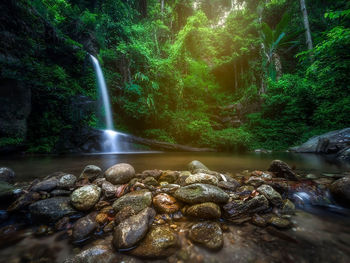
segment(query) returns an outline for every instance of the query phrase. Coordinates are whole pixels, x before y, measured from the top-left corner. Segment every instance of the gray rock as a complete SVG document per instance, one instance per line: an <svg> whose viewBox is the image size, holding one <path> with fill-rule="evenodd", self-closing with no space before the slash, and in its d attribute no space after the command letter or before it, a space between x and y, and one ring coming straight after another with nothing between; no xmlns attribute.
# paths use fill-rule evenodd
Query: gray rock
<svg viewBox="0 0 350 263"><path fill-rule="evenodd" d="M61 189L70 189L74 187L77 180L76 176L75 176L71 174L66 174L62 176L61 176L58 181L57 187Z"/></svg>
<svg viewBox="0 0 350 263"><path fill-rule="evenodd" d="M53 177L40 182L35 185L31 188L31 191L38 192L42 191L49 192L56 188L58 184L58 179L55 177Z"/></svg>
<svg viewBox="0 0 350 263"><path fill-rule="evenodd" d="M100 167L93 165L87 165L84 169L79 177L79 179L82 179L87 178L91 182L101 175L102 175L102 171Z"/></svg>
<svg viewBox="0 0 350 263"><path fill-rule="evenodd" d="M207 219L217 219L221 217L221 211L220 207L216 204L211 202L207 202L205 203L204 203L193 205L186 209L186 210L185 214L192 217L196 218Z"/></svg>
<svg viewBox="0 0 350 263"><path fill-rule="evenodd" d="M287 219L276 216L272 216L268 221L269 224L278 228L282 229L286 229L291 227L292 225L292 223Z"/></svg>
<svg viewBox="0 0 350 263"><path fill-rule="evenodd" d="M234 192L240 185L237 181L235 182L224 181L220 181L217 186L220 187L220 188L230 192Z"/></svg>
<svg viewBox="0 0 350 263"><path fill-rule="evenodd" d="M223 245L223 234L221 229L218 223L214 222L201 222L192 226L189 232L189 239L196 243L201 245L209 249L216 250L220 249Z"/></svg>
<svg viewBox="0 0 350 263"><path fill-rule="evenodd" d="M7 182L3 181L0 181L0 200L3 201L11 200L14 195L15 187Z"/></svg>
<svg viewBox="0 0 350 263"><path fill-rule="evenodd" d="M52 197L54 198L45 199L34 203L29 206L29 211L33 218L39 221L50 222L55 222L65 216L70 216L78 213L70 204L70 197Z"/></svg>
<svg viewBox="0 0 350 263"><path fill-rule="evenodd" d="M93 233L98 226L97 221L96 223L95 218L97 214L97 212L93 212L88 215L77 220L74 225L73 228L72 236L75 241L80 241L84 240L89 237L89 235Z"/></svg>
<svg viewBox="0 0 350 263"><path fill-rule="evenodd" d="M106 198L111 198L116 197L117 189L118 191L118 186L116 186L111 183L107 181L103 182L101 186L102 190L103 193Z"/></svg>
<svg viewBox="0 0 350 263"><path fill-rule="evenodd" d="M189 172L190 171L192 172L197 169L209 170L204 164L197 160L195 160L191 161L188 165Z"/></svg>
<svg viewBox="0 0 350 263"><path fill-rule="evenodd" d="M118 212L122 209L127 206L129 206L133 209L135 213L137 213L146 208L150 206L152 202L152 196L151 192L145 189L137 191L135 191L127 194L117 199L112 205L115 211Z"/></svg>
<svg viewBox="0 0 350 263"><path fill-rule="evenodd" d="M346 176L342 178L337 180L331 184L330 189L333 196L336 200L337 201L342 204L348 206L350 206L350 176Z"/></svg>
<svg viewBox="0 0 350 263"><path fill-rule="evenodd" d="M168 226L164 225L160 226L152 226L145 238L141 242L136 248L130 251L130 254L138 257L147 259L160 258L165 258L170 256L176 252L179 248L179 243L178 238L175 232Z"/></svg>
<svg viewBox="0 0 350 263"><path fill-rule="evenodd" d="M295 214L295 206L293 202L292 202L288 199L286 199L286 201L285 199L282 207L280 211L281 213L282 214Z"/></svg>
<svg viewBox="0 0 350 263"><path fill-rule="evenodd" d="M82 252L76 255L71 258L65 260L64 263L112 263L121 262L118 257L116 253L108 246L104 245L97 245L82 251Z"/></svg>
<svg viewBox="0 0 350 263"><path fill-rule="evenodd" d="M95 185L87 185L77 189L72 193L71 198L71 202L74 207L79 210L84 211L91 209L98 201L100 197L101 193L101 188Z"/></svg>
<svg viewBox="0 0 350 263"><path fill-rule="evenodd" d="M292 180L298 180L298 178L294 171L284 162L279 160L274 160L270 165L269 169L267 170L273 173L278 177L287 178L285 179Z"/></svg>
<svg viewBox="0 0 350 263"><path fill-rule="evenodd" d="M178 189L174 194L175 197L180 200L187 203L193 204L206 202L223 203L227 202L229 198L229 195L223 191L223 190L216 186L205 184L193 184L191 185L185 186Z"/></svg>
<svg viewBox="0 0 350 263"><path fill-rule="evenodd" d="M261 185L261 186L257 188L257 191L262 194L274 205L278 207L281 207L283 204L283 200L280 194L271 187L272 186L266 185Z"/></svg>
<svg viewBox="0 0 350 263"><path fill-rule="evenodd" d="M198 173L196 174L191 175L185 180L185 184L188 185L198 183L209 184L213 185L217 185L219 181L218 180L215 176L203 173Z"/></svg>
<svg viewBox="0 0 350 263"><path fill-rule="evenodd" d="M147 233L148 229L152 223L156 214L153 208L147 208L139 213L130 217L124 221L118 224L114 231L113 238L113 245L118 249L122 249L129 248L133 246L139 242L143 238L144 238Z"/></svg>
<svg viewBox="0 0 350 263"><path fill-rule="evenodd" d="M115 165L111 167L105 172L105 179L113 184L123 184L127 183L132 179L135 177L135 171L133 167L129 164L124 163L120 163Z"/></svg>
<svg viewBox="0 0 350 263"><path fill-rule="evenodd" d="M259 212L261 212L269 208L269 203L267 199L264 195L259 195L247 201L235 200L223 206L226 216L233 219L242 217Z"/></svg>
<svg viewBox="0 0 350 263"><path fill-rule="evenodd" d="M14 184L15 182L15 173L12 169L5 167L0 167L0 181L6 182L10 184Z"/></svg>
<svg viewBox="0 0 350 263"><path fill-rule="evenodd" d="M71 192L72 191L60 189L56 189L50 192L50 196L54 197L57 196L70 196Z"/></svg>

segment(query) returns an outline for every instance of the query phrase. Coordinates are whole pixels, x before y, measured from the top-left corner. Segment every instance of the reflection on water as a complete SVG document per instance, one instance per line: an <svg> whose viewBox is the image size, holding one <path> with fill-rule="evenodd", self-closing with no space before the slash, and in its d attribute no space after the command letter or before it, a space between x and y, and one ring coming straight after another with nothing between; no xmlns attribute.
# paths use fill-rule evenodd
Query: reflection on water
<svg viewBox="0 0 350 263"><path fill-rule="evenodd" d="M99 166L104 170L117 163L126 162L134 166L137 172L141 172L147 169L160 169L185 170L189 162L196 159L201 161L212 170L223 172L229 172L233 173L245 170L266 170L272 160L277 159L285 161L292 167L303 173L312 173L316 174L327 173L338 173L350 170L350 164L346 164L332 159L328 159L320 155L308 154L284 153L249 153L243 154L221 153L168 153L151 152L147 153L123 154L72 155L54 156L43 155L33 156L0 157L0 167L4 166L12 168L15 172L19 181L23 180L26 181L36 178L42 177L54 172L61 171L79 175L85 165L92 164Z"/></svg>

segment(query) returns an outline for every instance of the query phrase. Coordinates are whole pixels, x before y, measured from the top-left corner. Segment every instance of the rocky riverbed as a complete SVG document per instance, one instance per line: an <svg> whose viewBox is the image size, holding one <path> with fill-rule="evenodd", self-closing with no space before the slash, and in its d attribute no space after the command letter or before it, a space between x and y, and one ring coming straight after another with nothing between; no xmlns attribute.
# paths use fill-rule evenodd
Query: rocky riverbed
<svg viewBox="0 0 350 263"><path fill-rule="evenodd" d="M188 171L148 170L138 173L130 164L119 163L104 171L93 165L86 166L78 176L59 172L52 174L41 180L26 183L15 183L15 173L9 168L0 168L0 196L2 207L0 215L0 262L60 262L69 263L88 262L95 263L134 262L276 262L350 262L350 221L331 221L295 209L307 205L321 205L332 207L335 201L345 206L350 204L350 178L349 174L319 177L311 175L300 176L284 162L275 159L267 171L245 171L235 174L223 174L209 169L198 161L192 161L188 166Z"/></svg>

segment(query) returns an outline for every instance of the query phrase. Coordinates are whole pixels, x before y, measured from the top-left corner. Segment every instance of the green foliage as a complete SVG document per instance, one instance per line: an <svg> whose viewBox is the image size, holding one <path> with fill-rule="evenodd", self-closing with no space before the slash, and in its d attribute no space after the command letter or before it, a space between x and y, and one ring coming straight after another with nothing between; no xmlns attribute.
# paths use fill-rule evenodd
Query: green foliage
<svg viewBox="0 0 350 263"><path fill-rule="evenodd" d="M0 139L0 147L2 147L10 145L18 145L22 143L23 143L23 138L15 138L7 137L3 137L1 138Z"/></svg>

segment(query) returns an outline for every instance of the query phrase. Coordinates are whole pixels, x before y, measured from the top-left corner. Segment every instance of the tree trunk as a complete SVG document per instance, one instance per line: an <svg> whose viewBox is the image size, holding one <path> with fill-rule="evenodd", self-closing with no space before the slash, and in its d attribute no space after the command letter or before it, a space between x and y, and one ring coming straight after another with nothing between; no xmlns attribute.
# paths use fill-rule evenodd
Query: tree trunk
<svg viewBox="0 0 350 263"><path fill-rule="evenodd" d="M273 61L276 72L276 80L278 81L282 76L282 66L280 57L277 52L274 52L273 55Z"/></svg>
<svg viewBox="0 0 350 263"><path fill-rule="evenodd" d="M164 0L161 0L161 11L163 14L164 10Z"/></svg>
<svg viewBox="0 0 350 263"><path fill-rule="evenodd" d="M309 22L308 15L306 7L305 0L300 0L300 4L303 17L304 26L306 31L305 30L306 38L306 43L309 51L313 49L313 45L312 40L310 27Z"/></svg>

